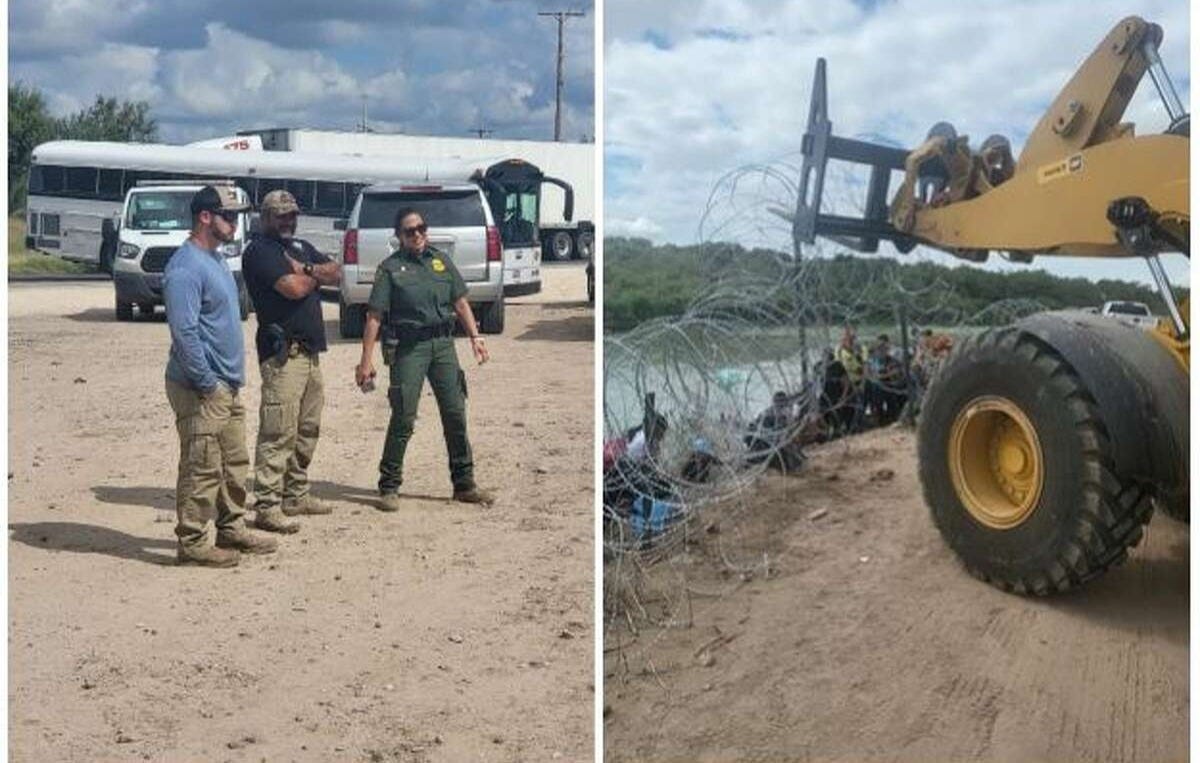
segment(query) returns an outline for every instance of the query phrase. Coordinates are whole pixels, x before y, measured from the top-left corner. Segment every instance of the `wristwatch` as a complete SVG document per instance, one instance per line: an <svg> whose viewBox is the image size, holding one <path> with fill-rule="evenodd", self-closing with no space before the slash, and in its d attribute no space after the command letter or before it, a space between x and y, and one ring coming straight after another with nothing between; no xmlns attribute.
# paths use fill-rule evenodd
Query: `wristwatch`
<svg viewBox="0 0 1200 763"><path fill-rule="evenodd" d="M306 276L312 276L314 271L314 267L312 263L304 263L303 267L303 271Z"/></svg>

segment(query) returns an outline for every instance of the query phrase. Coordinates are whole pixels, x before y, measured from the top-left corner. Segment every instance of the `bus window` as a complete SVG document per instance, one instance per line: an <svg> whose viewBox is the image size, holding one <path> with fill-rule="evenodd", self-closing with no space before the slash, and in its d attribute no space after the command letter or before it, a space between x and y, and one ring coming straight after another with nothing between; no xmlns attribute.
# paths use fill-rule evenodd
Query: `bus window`
<svg viewBox="0 0 1200 763"><path fill-rule="evenodd" d="M282 179L274 178L259 178L258 183L258 195L256 199L256 204L260 204L267 194L275 190L284 189L286 181Z"/></svg>
<svg viewBox="0 0 1200 763"><path fill-rule="evenodd" d="M62 193L64 186L64 168L60 166L55 166L52 165L43 167L42 178L42 191L49 194L57 194Z"/></svg>
<svg viewBox="0 0 1200 763"><path fill-rule="evenodd" d="M95 196L97 189L98 172L96 168L86 167L70 167L66 169L64 191L70 194L86 197Z"/></svg>
<svg viewBox="0 0 1200 763"><path fill-rule="evenodd" d="M536 193L514 193L505 193L503 220L500 226L502 242L509 246L537 244L538 198Z"/></svg>
<svg viewBox="0 0 1200 763"><path fill-rule="evenodd" d="M115 201L119 201L123 200L122 188L122 170L118 169L101 169L99 172L99 197L104 200Z"/></svg>
<svg viewBox="0 0 1200 763"><path fill-rule="evenodd" d="M306 180L288 180L286 183L286 190L292 194L301 210L303 214L309 212L314 208L314 182Z"/></svg>
<svg viewBox="0 0 1200 763"><path fill-rule="evenodd" d="M316 196L313 211L319 213L336 217L342 216L345 203L345 184L337 182L317 181L316 186Z"/></svg>
<svg viewBox="0 0 1200 763"><path fill-rule="evenodd" d="M35 164L30 169L28 184L28 193L32 195L45 192L44 166Z"/></svg>
<svg viewBox="0 0 1200 763"><path fill-rule="evenodd" d="M256 198L256 185L257 179L253 177L243 176L235 179L236 185L244 191L251 202Z"/></svg>

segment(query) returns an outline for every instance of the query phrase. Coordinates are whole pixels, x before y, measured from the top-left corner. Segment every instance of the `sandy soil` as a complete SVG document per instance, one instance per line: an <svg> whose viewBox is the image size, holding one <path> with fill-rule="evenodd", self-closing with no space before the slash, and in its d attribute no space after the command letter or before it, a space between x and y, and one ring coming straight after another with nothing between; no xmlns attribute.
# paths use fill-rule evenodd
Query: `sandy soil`
<svg viewBox="0 0 1200 763"><path fill-rule="evenodd" d="M968 576L941 541L920 498L912 434L895 428L823 446L802 476L767 476L747 513L722 522L719 535L706 534L672 565L659 565L650 576L668 578L686 568L692 594L691 628L612 628L605 636L605 752L608 761L1186 761L1188 748L1188 535L1187 526L1157 514L1127 564L1073 594L1041 600L1006 595ZM737 528L743 543L767 552L769 573L744 582L723 574L711 547ZM688 612L676 605L673 615L686 622Z"/></svg>
<svg viewBox="0 0 1200 763"><path fill-rule="evenodd" d="M479 481L500 498L490 511L452 504L440 426L428 387L406 467L406 509L387 516L371 507L387 415L385 394L362 395L352 384L358 345L336 339L336 305L324 305L332 348L323 360L328 401L313 473L316 495L335 503L334 515L311 519L271 557L246 557L235 571L174 567L174 485L178 443L162 380L169 339L164 318L116 324L111 284L18 284L9 287L9 751L12 761L456 761L591 760L593 741L592 515L593 313L586 303L583 266L547 268L542 294L510 301L505 335L489 339L493 362L467 368L470 424ZM259 374L251 368L247 393L251 453L257 424ZM248 349L255 322L245 324Z"/></svg>

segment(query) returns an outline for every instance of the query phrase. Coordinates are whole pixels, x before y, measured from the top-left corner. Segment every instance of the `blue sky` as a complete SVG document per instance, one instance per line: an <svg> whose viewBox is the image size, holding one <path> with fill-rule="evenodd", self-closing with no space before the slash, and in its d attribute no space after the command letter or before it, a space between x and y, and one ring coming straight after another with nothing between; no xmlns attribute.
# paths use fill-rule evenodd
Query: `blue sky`
<svg viewBox="0 0 1200 763"><path fill-rule="evenodd" d="M9 4L9 79L40 87L56 115L78 110L100 94L148 100L164 141L186 142L251 127L290 126L354 129L361 116L362 98L366 94L369 125L378 130L464 137L481 124L499 138L551 139L553 135L557 25L552 19L537 16L537 11L582 10L587 15L567 21L563 138L594 137L594 20L591 0L574 0L569 4L547 0L341 0L334 2L263 0L244 4L177 0L13 0Z"/></svg>
<svg viewBox="0 0 1200 763"><path fill-rule="evenodd" d="M816 57L827 58L830 116L837 134L915 147L933 123L946 119L976 145L992 132L1008 136L1017 154L1029 132L1074 71L1118 20L1134 13L1165 28L1161 54L1185 104L1190 99L1188 3L1173 0L995 0L664 0L651 4L625 0L605 0L605 235L635 235L680 245L731 232L746 243L790 249L787 226L768 210L788 196L786 162L797 163ZM1041 257L1033 265L1061 274L1148 280L1145 263ZM1142 133L1161 132L1168 120L1148 76L1124 116ZM715 182L742 165L772 164L783 178L742 177L735 193L720 193L714 215L700 223ZM1173 280L1188 282L1186 258L1166 257ZM919 247L910 257L955 264L960 261ZM1023 268L993 259L990 268ZM828 194L837 199L837 178ZM896 255L886 244L880 253Z"/></svg>

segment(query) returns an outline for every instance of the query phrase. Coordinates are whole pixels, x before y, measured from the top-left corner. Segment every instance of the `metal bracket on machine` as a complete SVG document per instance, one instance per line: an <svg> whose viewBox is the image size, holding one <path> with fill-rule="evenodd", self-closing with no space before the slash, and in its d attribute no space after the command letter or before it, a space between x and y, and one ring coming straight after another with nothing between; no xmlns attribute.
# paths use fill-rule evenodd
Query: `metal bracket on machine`
<svg viewBox="0 0 1200 763"><path fill-rule="evenodd" d="M801 243L813 244L817 236L823 236L858 252L876 252L881 239L890 241L902 252L910 251L917 243L916 239L895 229L888 219L888 190L891 172L895 170L904 171L907 151L888 146L834 136L827 111L826 59L818 58L811 96L808 126L802 142L803 159L798 194L796 214L793 218L793 235L798 251ZM860 217L824 214L820 211L826 169L829 158L871 166L864 216Z"/></svg>

